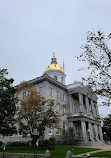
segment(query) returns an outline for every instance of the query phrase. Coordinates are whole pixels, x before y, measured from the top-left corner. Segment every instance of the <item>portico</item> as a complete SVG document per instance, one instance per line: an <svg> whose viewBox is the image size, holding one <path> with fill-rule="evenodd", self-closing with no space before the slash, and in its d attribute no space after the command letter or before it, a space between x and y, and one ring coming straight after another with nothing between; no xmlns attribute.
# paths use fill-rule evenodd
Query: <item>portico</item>
<svg viewBox="0 0 111 158"><path fill-rule="evenodd" d="M85 142L83 144L90 141L91 142L103 142L103 139L101 125L101 121L98 112L97 102L97 98L95 94L94 94L90 88L88 89L88 87L87 86L85 90L85 87L84 89L82 84L79 84L75 86L75 84L68 86L69 90L69 92L70 108L68 118L69 123L70 122L71 127L75 128L74 129L75 135L79 135L81 140L81 142ZM90 89L90 91L88 90ZM77 132L78 130L78 134Z"/></svg>

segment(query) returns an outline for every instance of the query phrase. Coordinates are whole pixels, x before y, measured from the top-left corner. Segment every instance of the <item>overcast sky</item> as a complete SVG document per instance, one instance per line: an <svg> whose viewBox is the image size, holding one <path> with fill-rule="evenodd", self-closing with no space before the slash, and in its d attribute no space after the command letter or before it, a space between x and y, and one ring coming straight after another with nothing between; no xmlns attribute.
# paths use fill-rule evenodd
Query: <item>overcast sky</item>
<svg viewBox="0 0 111 158"><path fill-rule="evenodd" d="M91 30L97 30L98 27L103 30L106 34L111 32L111 0L0 0L0 62L1 68L7 68L9 73L9 77L13 77L15 81L14 80L14 85L19 84L20 81L32 79L42 75L44 71L46 66L50 64L53 50L56 55L59 65L63 66L62 65L64 60L65 65L66 83L67 84L74 82L74 80L81 81L81 76L88 76L87 71L82 72L78 72L78 70L83 64L76 60L75 56L79 55L83 51L80 47L86 42L87 32ZM105 115L111 112L111 108L101 107L99 109L101 114Z"/></svg>

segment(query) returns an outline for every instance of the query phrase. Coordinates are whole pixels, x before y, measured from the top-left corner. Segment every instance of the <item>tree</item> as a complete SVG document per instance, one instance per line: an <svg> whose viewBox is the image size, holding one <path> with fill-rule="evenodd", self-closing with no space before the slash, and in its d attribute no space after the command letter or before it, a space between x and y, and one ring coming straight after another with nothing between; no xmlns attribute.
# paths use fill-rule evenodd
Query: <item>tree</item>
<svg viewBox="0 0 111 158"><path fill-rule="evenodd" d="M19 101L21 106L18 111L17 115L18 115L17 119L20 127L19 130L19 131L23 136L27 136L27 134L32 134L35 128L36 129L40 132L39 137L43 134L46 127L51 128L51 127L53 128L58 127L59 123L59 118L54 111L54 100L45 100L40 94L34 86L27 82L23 82L17 89L18 89L18 94L24 88L27 93L27 97Z"/></svg>
<svg viewBox="0 0 111 158"><path fill-rule="evenodd" d="M77 58L82 61L88 62L88 66L87 69L90 70L90 74L88 78L86 79L83 78L83 80L88 82L91 87L92 87L96 94L103 98L104 99L103 104L104 105L110 105L111 101L111 55L110 46L111 34L110 34L107 36L106 37L102 31L98 31L95 33L91 31L89 31L87 37L87 41L85 45L81 48L85 51ZM84 70L84 68L81 69Z"/></svg>
<svg viewBox="0 0 111 158"><path fill-rule="evenodd" d="M77 145L80 139L80 135L76 135L73 128L69 127L68 129L64 129L62 130L62 134L61 138L62 144L73 145L71 144L76 145Z"/></svg>
<svg viewBox="0 0 111 158"><path fill-rule="evenodd" d="M109 138L110 142L111 140L111 114L109 114L108 117L104 118L103 121L103 130L104 138L107 142Z"/></svg>
<svg viewBox="0 0 111 158"><path fill-rule="evenodd" d="M71 144L72 143L73 145L74 133L74 129L70 127L67 129L63 129L62 132L62 143L65 144Z"/></svg>
<svg viewBox="0 0 111 158"><path fill-rule="evenodd" d="M15 95L14 97L16 91L14 87L13 88L12 84L14 80L11 77L10 79L6 78L6 76L8 73L6 69L0 69L0 134L4 136L13 135L15 132L16 134L16 127L14 125L14 117L16 110L16 105L15 107L16 100Z"/></svg>

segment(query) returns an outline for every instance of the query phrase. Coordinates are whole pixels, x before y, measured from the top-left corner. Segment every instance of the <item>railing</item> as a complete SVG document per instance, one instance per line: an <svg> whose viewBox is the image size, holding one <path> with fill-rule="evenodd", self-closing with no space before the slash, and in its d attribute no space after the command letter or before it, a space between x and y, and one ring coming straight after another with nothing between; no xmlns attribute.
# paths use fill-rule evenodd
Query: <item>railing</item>
<svg viewBox="0 0 111 158"><path fill-rule="evenodd" d="M101 120L100 119L99 115L94 114L92 115L83 113L85 112L80 112L78 113L70 113L69 112L68 117L77 117L82 116L87 117L91 119L97 120Z"/></svg>

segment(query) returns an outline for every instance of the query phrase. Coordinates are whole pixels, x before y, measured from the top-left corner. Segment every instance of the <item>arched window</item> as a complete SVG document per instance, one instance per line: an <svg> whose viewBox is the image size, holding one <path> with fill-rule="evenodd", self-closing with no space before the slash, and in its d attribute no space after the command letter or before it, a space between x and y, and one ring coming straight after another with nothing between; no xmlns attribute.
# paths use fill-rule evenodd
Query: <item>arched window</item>
<svg viewBox="0 0 111 158"><path fill-rule="evenodd" d="M54 79L57 80L57 76L55 74Z"/></svg>

